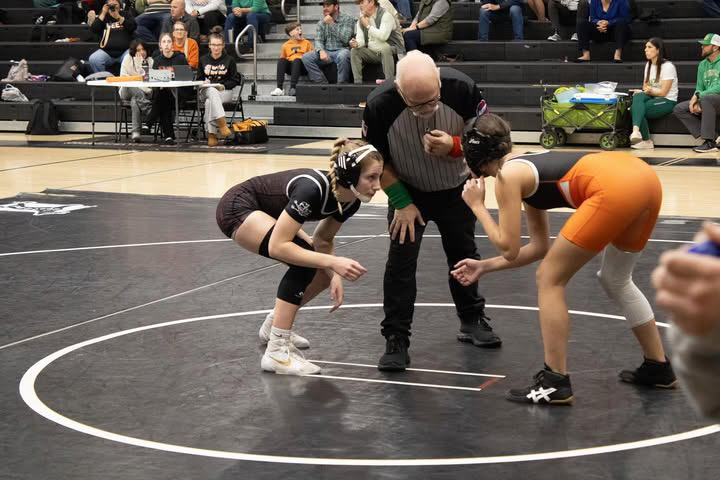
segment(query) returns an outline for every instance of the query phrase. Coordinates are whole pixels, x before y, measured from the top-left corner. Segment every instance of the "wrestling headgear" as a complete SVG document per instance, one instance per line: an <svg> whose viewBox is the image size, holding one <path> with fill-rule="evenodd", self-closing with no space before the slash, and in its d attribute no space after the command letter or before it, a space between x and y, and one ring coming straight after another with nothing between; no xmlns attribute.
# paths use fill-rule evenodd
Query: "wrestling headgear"
<svg viewBox="0 0 720 480"><path fill-rule="evenodd" d="M337 184L343 187L350 189L357 198L364 202L370 201L370 197L360 194L356 189L360 177L361 169L361 162L364 157L373 152L377 152L376 148L371 143L350 151L344 151L339 153L335 162L335 175Z"/></svg>
<svg viewBox="0 0 720 480"><path fill-rule="evenodd" d="M501 158L510 151L508 147L511 143L510 136L498 136L490 135L480 132L475 126L477 117L468 121L463 132L462 145L466 162L471 171L477 176L482 176L481 168L486 164Z"/></svg>

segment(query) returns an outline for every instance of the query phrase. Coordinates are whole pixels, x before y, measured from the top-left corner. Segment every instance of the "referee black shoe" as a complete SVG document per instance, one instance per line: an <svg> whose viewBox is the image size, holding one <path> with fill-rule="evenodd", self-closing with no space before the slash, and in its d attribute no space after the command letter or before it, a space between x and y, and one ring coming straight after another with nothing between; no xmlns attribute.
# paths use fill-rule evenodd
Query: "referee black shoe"
<svg viewBox="0 0 720 480"><path fill-rule="evenodd" d="M531 386L521 389L511 389L507 395L507 399L511 401L523 403L546 405L570 405L574 400L569 375L564 375L554 372L545 365L545 368L537 373L533 378L534 382Z"/></svg>
<svg viewBox="0 0 720 480"><path fill-rule="evenodd" d="M460 331L457 336L457 340L464 342L470 342L479 347L488 348L496 348L501 346L502 342L498 335L492 329L487 322L491 319L483 314L476 322L461 322Z"/></svg>
<svg viewBox="0 0 720 480"><path fill-rule="evenodd" d="M669 360L661 362L645 358L643 363L636 370L624 370L620 372L619 377L623 382L652 387L669 389L674 388L677 384L677 380Z"/></svg>
<svg viewBox="0 0 720 480"><path fill-rule="evenodd" d="M383 371L403 371L410 365L410 358L408 353L409 341L408 337L394 334L387 337L386 342L386 351L380 359L378 363L378 370Z"/></svg>

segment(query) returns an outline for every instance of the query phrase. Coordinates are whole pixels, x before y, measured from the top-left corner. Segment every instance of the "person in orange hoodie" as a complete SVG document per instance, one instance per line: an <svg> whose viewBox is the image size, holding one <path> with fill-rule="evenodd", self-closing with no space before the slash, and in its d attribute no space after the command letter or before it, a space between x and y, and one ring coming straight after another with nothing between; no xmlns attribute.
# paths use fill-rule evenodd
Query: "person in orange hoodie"
<svg viewBox="0 0 720 480"><path fill-rule="evenodd" d="M173 40L173 51L179 52L184 54L189 65L194 69L198 69L199 55L199 51L197 42L191 38L188 37L186 26L183 21L178 21L173 24L173 30L172 34Z"/></svg>
<svg viewBox="0 0 720 480"><path fill-rule="evenodd" d="M307 72L301 60L303 55L308 52L313 51L313 46L311 42L303 38L302 33L302 26L297 22L292 22L286 25L285 32L291 38L282 45L281 57L278 61L276 74L277 80L277 88L270 93L274 96L283 95L283 90L284 78L286 73L291 75L289 94L291 96L295 96L295 90L300 75L307 75Z"/></svg>

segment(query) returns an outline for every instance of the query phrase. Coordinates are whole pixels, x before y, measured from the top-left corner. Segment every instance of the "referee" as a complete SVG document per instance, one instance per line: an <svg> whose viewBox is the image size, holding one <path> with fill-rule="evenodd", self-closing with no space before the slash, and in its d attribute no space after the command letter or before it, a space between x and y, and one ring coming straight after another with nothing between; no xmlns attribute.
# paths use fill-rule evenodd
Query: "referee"
<svg viewBox="0 0 720 480"><path fill-rule="evenodd" d="M485 299L478 293L477 282L464 287L449 274L455 264L466 257L479 258L474 238L476 217L461 198L463 186L469 175L460 142L465 121L485 112L485 103L479 90L468 76L452 68L438 69L431 57L416 50L408 53L397 65L397 75L394 82L385 82L370 94L364 111L363 134L383 155L386 164L380 184L389 197L388 218L391 241L384 277L382 334L386 339L386 351L378 363L378 369L385 371L403 371L411 364L408 352L410 332L416 297L416 271L418 255L426 221L434 221L439 229L447 261L449 286L461 324L457 339L482 347L498 347L502 342L488 324L484 313Z"/></svg>

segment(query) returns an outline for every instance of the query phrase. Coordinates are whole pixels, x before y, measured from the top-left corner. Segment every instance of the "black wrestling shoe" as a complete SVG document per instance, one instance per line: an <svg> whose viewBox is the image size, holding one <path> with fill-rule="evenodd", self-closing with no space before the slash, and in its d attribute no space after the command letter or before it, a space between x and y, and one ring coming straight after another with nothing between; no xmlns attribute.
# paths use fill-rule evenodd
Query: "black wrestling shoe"
<svg viewBox="0 0 720 480"><path fill-rule="evenodd" d="M461 322L460 332L457 336L457 340L464 342L470 342L479 347L486 348L496 348L501 346L502 342L498 335L497 336L487 322L491 319L483 314L476 322Z"/></svg>
<svg viewBox="0 0 720 480"><path fill-rule="evenodd" d="M534 377L534 384L526 388L520 389L511 389L508 393L506 398L511 401L525 403L547 405L570 405L574 400L569 375L562 375L552 371L546 365L544 369L537 373Z"/></svg>
<svg viewBox="0 0 720 480"><path fill-rule="evenodd" d="M407 337L399 335L390 335L386 340L386 349L385 353L380 359L378 363L378 370L383 371L403 371L410 365L410 358L408 353L409 341Z"/></svg>
<svg viewBox="0 0 720 480"><path fill-rule="evenodd" d="M669 389L674 388L677 384L677 380L669 360L663 362L647 359L635 370L622 370L619 375L621 381L634 384Z"/></svg>

